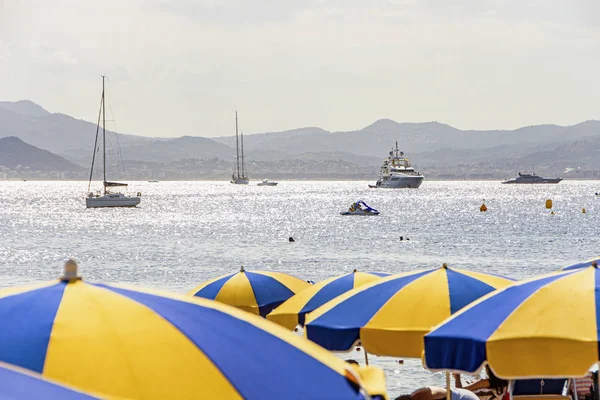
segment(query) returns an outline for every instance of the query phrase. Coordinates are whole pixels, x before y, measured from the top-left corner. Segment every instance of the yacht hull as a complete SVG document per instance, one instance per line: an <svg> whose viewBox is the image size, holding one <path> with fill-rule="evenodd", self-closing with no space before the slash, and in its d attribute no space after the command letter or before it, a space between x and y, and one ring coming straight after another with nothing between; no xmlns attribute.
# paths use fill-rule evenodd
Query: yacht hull
<svg viewBox="0 0 600 400"><path fill-rule="evenodd" d="M249 184L249 180L247 179L234 179L230 181L230 183L235 184Z"/></svg>
<svg viewBox="0 0 600 400"><path fill-rule="evenodd" d="M277 186L278 182L261 182L256 185L258 186Z"/></svg>
<svg viewBox="0 0 600 400"><path fill-rule="evenodd" d="M518 179L510 180L502 182L502 184L557 184L562 181L562 178L538 178L534 179Z"/></svg>
<svg viewBox="0 0 600 400"><path fill-rule="evenodd" d="M392 189L401 188L419 188L423 181L425 177L421 176L391 175L390 179L380 180L377 181L376 185L369 185L369 187L374 188L388 188Z"/></svg>
<svg viewBox="0 0 600 400"><path fill-rule="evenodd" d="M134 207L140 204L141 199L138 197L119 196L103 195L105 196L94 197L90 197L86 198L86 208L97 208L120 207Z"/></svg>

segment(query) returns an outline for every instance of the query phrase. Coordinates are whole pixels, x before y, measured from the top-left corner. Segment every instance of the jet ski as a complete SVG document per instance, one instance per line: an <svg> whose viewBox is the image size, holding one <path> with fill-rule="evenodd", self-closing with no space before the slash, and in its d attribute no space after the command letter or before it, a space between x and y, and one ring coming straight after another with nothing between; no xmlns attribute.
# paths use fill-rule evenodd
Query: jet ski
<svg viewBox="0 0 600 400"><path fill-rule="evenodd" d="M369 206L363 201L359 200L351 205L348 211L341 212L340 215L351 215L372 216L379 215L379 211Z"/></svg>

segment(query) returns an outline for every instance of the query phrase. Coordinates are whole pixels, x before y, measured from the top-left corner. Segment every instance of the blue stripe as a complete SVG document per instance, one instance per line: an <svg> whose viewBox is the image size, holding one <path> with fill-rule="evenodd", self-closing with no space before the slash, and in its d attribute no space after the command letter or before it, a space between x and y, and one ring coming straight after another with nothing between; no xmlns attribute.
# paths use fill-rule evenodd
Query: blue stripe
<svg viewBox="0 0 600 400"><path fill-rule="evenodd" d="M194 294L194 296L199 297L206 298L211 300L215 299L222 288L229 279L236 274L232 274L221 278L211 283L204 287Z"/></svg>
<svg viewBox="0 0 600 400"><path fill-rule="evenodd" d="M307 338L332 351L348 351L360 337L360 328L365 326L369 321L380 309L386 303L400 290L415 280L437 270L429 270L423 272L386 281L360 291L334 307L313 321L306 325L305 330Z"/></svg>
<svg viewBox="0 0 600 400"><path fill-rule="evenodd" d="M474 372L486 361L486 341L516 308L538 290L548 284L560 278L565 275L554 275L523 284L509 287L503 291L484 300L425 336L425 358L427 367L433 369L444 369Z"/></svg>
<svg viewBox="0 0 600 400"><path fill-rule="evenodd" d="M381 277L386 277L391 275L390 273L376 272L367 272L368 274L375 275Z"/></svg>
<svg viewBox="0 0 600 400"><path fill-rule="evenodd" d="M262 274L250 272L245 272L246 276L249 281L255 296L256 302L259 307L259 314L264 317L276 307L295 294L291 290L274 278Z"/></svg>
<svg viewBox="0 0 600 400"><path fill-rule="evenodd" d="M0 399L13 400L47 399L50 400L73 400L96 399L95 397L89 396L80 392L66 388L56 384L19 372L2 367L0 367Z"/></svg>
<svg viewBox="0 0 600 400"><path fill-rule="evenodd" d="M565 271L578 269L590 267L593 263L600 264L600 259L596 259L589 261L576 264L563 268Z"/></svg>
<svg viewBox="0 0 600 400"><path fill-rule="evenodd" d="M302 315L302 319L304 320L304 315L312 311L336 297L354 288L354 282L355 274L351 273L340 277L330 282L319 290L307 303L300 311L299 316Z"/></svg>
<svg viewBox="0 0 600 400"><path fill-rule="evenodd" d="M171 323L193 342L214 364L238 391L242 397L249 400L268 399L359 399L363 398L345 377L293 346L273 335L255 326L221 311L194 304L134 291L98 284L100 286L127 297L148 307Z"/></svg>
<svg viewBox="0 0 600 400"><path fill-rule="evenodd" d="M479 280L451 269L446 269L449 290L451 314L455 313L467 305L487 294L495 290L495 288Z"/></svg>
<svg viewBox="0 0 600 400"><path fill-rule="evenodd" d="M0 360L15 365L40 373L43 372L46 355L55 317L61 301L66 284L62 282L56 282L58 284L6 297L0 299L0 320L2 324L0 331Z"/></svg>

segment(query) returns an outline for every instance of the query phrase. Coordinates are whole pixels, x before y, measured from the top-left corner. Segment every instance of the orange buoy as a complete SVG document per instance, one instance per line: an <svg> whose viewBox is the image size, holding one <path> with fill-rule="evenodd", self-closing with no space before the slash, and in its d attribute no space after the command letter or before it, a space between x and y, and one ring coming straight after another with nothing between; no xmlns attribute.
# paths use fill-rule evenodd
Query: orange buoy
<svg viewBox="0 0 600 400"><path fill-rule="evenodd" d="M480 212L485 212L487 211L487 207L486 207L485 203L481 205L480 208Z"/></svg>
<svg viewBox="0 0 600 400"><path fill-rule="evenodd" d="M553 205L553 203L551 199L548 199L545 201L545 205L546 209L552 209Z"/></svg>
<svg viewBox="0 0 600 400"><path fill-rule="evenodd" d="M584 208L582 208L582 213L585 214L586 213L586 209Z"/></svg>

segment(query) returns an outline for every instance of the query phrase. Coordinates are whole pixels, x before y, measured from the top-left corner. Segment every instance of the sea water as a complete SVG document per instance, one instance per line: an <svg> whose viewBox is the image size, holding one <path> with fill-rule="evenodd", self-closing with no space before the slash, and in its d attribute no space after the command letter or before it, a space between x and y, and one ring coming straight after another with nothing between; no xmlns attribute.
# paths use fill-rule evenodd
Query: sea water
<svg viewBox="0 0 600 400"><path fill-rule="evenodd" d="M564 181L557 185L503 185L498 182L426 182L418 189L368 189L368 182L280 182L279 186L234 185L224 182L132 182L129 189L133 193L142 192L142 204L136 209L86 209L84 199L88 182L0 182L0 286L10 286L53 279L61 274L63 260L75 256L85 280L122 282L185 293L205 280L244 268L279 271L315 281L357 270L394 273L424 268L436 268L445 263L452 267L522 278L554 271L566 265L597 256L599 252L600 196L596 196L600 183L591 181ZM423 371L420 360L407 360L401 365L397 359L370 356L370 362L385 369L390 395L395 396L424 385L443 384L444 376ZM378 217L340 216L356 200L362 200L382 213ZM364 361L362 353L353 352L340 356ZM545 206L545 199L553 199L554 215ZM478 210L484 200L489 211L483 213ZM287 242L290 235L296 239L294 243Z"/></svg>

